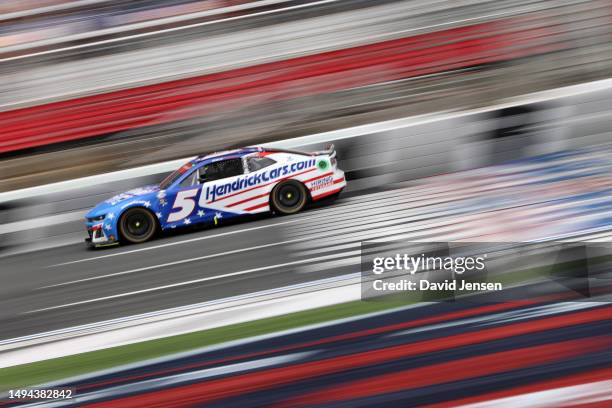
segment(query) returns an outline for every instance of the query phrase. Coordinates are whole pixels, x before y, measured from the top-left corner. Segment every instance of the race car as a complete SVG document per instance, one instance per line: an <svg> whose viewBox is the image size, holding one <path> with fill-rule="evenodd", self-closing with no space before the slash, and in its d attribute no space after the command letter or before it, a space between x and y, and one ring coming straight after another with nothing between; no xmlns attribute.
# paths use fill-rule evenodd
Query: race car
<svg viewBox="0 0 612 408"><path fill-rule="evenodd" d="M86 214L86 226L89 236L85 242L95 247L125 243L141 243L151 239L160 231L200 224L218 225L221 221L235 217L271 211L276 214L294 214L303 209L308 203L339 194L346 186L344 172L338 168L334 146L330 145L326 150L312 153L260 147L250 147L214 153L193 159L169 175L158 185L151 185L131 190L113 197L99 204Z"/></svg>

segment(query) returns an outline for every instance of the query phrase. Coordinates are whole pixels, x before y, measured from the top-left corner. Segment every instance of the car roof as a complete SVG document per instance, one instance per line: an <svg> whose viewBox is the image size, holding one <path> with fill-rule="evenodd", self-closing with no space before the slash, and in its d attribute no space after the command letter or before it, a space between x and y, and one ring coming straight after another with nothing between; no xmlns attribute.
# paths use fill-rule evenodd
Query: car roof
<svg viewBox="0 0 612 408"><path fill-rule="evenodd" d="M259 146L252 146L235 149L215 152L199 156L193 160L193 164L200 164L204 162L208 163L222 159L242 158L247 155L258 152L283 153L287 153L305 155L311 155L307 153L297 151L271 148L266 148Z"/></svg>
<svg viewBox="0 0 612 408"><path fill-rule="evenodd" d="M242 148L209 153L204 155L199 156L193 160L196 163L215 161L221 159L240 158L246 155L256 152L263 151L262 147L245 147L247 148Z"/></svg>

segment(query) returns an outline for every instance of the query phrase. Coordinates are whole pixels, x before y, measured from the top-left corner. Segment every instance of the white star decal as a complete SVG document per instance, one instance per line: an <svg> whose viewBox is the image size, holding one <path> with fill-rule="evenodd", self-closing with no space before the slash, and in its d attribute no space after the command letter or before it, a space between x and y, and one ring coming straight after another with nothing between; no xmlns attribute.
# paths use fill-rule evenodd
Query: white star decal
<svg viewBox="0 0 612 408"><path fill-rule="evenodd" d="M184 221L185 224L187 225L191 224L191 220L190 222L189 218L186 218Z"/></svg>
<svg viewBox="0 0 612 408"><path fill-rule="evenodd" d="M158 212L157 211L156 215L160 220L162 217L162 213Z"/></svg>
<svg viewBox="0 0 612 408"><path fill-rule="evenodd" d="M197 213L198 216L200 217L204 216L205 213L203 212L205 211L199 210Z"/></svg>
<svg viewBox="0 0 612 408"><path fill-rule="evenodd" d="M107 224L103 227L107 230L111 230L112 229L111 225Z"/></svg>
<svg viewBox="0 0 612 408"><path fill-rule="evenodd" d="M221 213L220 212L216 212L215 217L220 219L221 218L223 217Z"/></svg>
<svg viewBox="0 0 612 408"><path fill-rule="evenodd" d="M114 213L110 213L107 215L108 219L112 220L113 218L114 220Z"/></svg>
<svg viewBox="0 0 612 408"><path fill-rule="evenodd" d="M151 203L149 201L145 201L144 204L145 207L148 208L150 207Z"/></svg>

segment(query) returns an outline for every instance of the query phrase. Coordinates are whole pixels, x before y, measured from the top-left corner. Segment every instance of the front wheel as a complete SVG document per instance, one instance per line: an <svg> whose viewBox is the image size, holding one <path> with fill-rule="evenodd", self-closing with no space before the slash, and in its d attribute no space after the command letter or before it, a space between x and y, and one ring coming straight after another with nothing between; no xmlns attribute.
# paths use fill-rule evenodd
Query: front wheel
<svg viewBox="0 0 612 408"><path fill-rule="evenodd" d="M282 214L293 214L299 212L306 205L308 197L306 189L304 185L296 181L291 180L279 184L272 192L271 200L273 209Z"/></svg>
<svg viewBox="0 0 612 408"><path fill-rule="evenodd" d="M130 243L141 243L146 241L153 237L157 229L157 223L152 213L142 208L131 208L124 213L119 223L119 232L122 238L123 238Z"/></svg>

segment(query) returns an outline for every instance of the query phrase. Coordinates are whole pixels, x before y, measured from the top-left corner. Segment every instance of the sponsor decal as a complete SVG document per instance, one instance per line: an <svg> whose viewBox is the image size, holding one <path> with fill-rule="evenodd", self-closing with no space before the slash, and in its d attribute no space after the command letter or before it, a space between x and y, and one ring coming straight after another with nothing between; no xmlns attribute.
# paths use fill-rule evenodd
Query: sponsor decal
<svg viewBox="0 0 612 408"><path fill-rule="evenodd" d="M167 222L172 223L183 219L191 215L196 207L196 197L199 191L200 193L199 199L197 205L201 208L205 208L208 201L213 202L234 192L270 182L275 180L313 167L316 163L316 159L310 159L289 164L267 170L241 176L230 182L224 183L221 179L219 184L211 183L205 184L205 188L196 187L192 189L179 191L176 197L172 209L176 212L171 212L167 218ZM215 224L217 224L222 215L218 212L214 218Z"/></svg>
<svg viewBox="0 0 612 408"><path fill-rule="evenodd" d="M333 182L333 176L329 176L313 181L311 184L310 190L312 191L316 191L324 188L332 184Z"/></svg>
<svg viewBox="0 0 612 408"><path fill-rule="evenodd" d="M243 189L272 181L280 177L286 176L291 174L311 167L315 164L315 160L302 161L264 171L251 174L247 174L238 178L231 182L215 185L211 184L206 186L205 201L215 201L221 197Z"/></svg>
<svg viewBox="0 0 612 408"><path fill-rule="evenodd" d="M320 160L317 164L318 168L321 170L326 170L328 168L328 164L327 160Z"/></svg>

